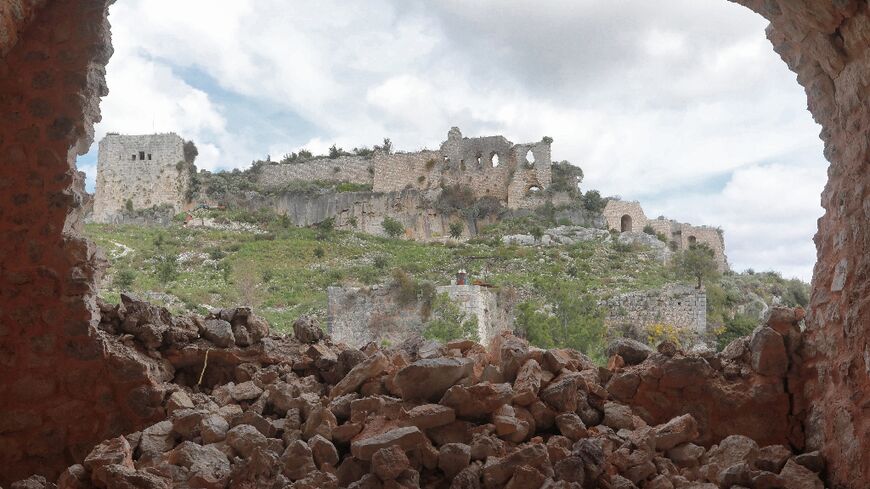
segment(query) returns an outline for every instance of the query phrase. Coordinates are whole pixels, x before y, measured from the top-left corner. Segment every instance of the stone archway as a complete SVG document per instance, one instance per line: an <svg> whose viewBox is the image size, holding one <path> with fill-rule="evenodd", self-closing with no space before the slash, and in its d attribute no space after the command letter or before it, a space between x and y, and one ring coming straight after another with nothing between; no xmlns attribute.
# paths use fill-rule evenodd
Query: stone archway
<svg viewBox="0 0 870 489"><path fill-rule="evenodd" d="M104 71L109 55L107 7L114 0L18 0L0 3L0 190L0 360L0 485L35 472L52 476L71 462L80 460L95 441L133 429L162 414L158 411L163 395L157 378L147 375L142 359L132 358L128 352L112 351L96 327L95 283L103 264L99 250L79 235L83 178L75 172L74 157L90 145L93 123L99 120L99 97L105 94ZM830 486L855 489L870 487L870 381L870 146L870 8L865 0L736 0L770 20L767 36L807 92L809 110L823 129L821 135L831 167L822 200L825 211L815 237L818 259L815 267L802 374L790 379L804 395L794 400L790 416L805 422L806 440L796 433L795 445L821 449L827 459Z"/></svg>
<svg viewBox="0 0 870 489"><path fill-rule="evenodd" d="M621 217L620 222L620 232L632 232L632 219L630 215L626 214Z"/></svg>

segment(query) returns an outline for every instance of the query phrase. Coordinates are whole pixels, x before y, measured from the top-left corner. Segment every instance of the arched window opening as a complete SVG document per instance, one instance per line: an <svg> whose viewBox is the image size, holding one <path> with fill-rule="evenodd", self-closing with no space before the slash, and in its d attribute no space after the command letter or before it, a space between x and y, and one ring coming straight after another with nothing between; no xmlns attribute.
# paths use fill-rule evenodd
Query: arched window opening
<svg viewBox="0 0 870 489"><path fill-rule="evenodd" d="M626 214L622 216L621 221L621 232L631 232L632 230L632 217Z"/></svg>
<svg viewBox="0 0 870 489"><path fill-rule="evenodd" d="M539 186L535 185L534 185L530 187L529 186L528 193L532 194L537 193L541 191L541 189Z"/></svg>
<svg viewBox="0 0 870 489"><path fill-rule="evenodd" d="M499 165L499 156L496 152L492 152L490 156L490 161L493 168L498 167Z"/></svg>

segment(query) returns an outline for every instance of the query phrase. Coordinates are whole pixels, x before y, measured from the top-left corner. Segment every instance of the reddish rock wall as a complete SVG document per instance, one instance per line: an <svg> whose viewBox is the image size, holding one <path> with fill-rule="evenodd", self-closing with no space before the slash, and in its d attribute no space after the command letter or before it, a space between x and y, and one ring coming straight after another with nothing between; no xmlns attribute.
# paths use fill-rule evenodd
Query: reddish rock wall
<svg viewBox="0 0 870 489"><path fill-rule="evenodd" d="M807 401L802 407L806 418L807 446L821 448L829 461L829 474L832 487L870 488L870 275L870 154L870 8L865 0L738 0L772 21L767 33L776 51L797 75L798 82L807 90L809 111L821 126L826 156L831 163L828 182L822 195L822 204L827 213L820 219L815 240L818 252L808 324L809 332L805 348L804 396Z"/></svg>
<svg viewBox="0 0 870 489"><path fill-rule="evenodd" d="M78 237L81 179L73 170L75 152L87 150L98 111L98 95L105 93L103 70L110 53L106 16L107 0L6 0L0 7L0 192L0 408L0 485L34 472L52 475L73 460L80 460L94 442L139 426L147 418L160 416L160 391L149 388L157 381L144 374L140 362L124 363L127 359L112 352L95 328L94 283L101 259L92 244ZM870 333L870 195L870 136L870 17L866 0L738 0L772 21L767 36L806 89L811 113L822 126L826 157L832 162L822 202L826 210L815 239L818 250L808 334L801 352L807 369L799 376L789 376L790 392L802 390L805 396L793 395L792 408L796 417L806 419L807 447L820 447L828 458L831 487L870 488Z"/></svg>
<svg viewBox="0 0 870 489"><path fill-rule="evenodd" d="M95 328L95 278L103 260L95 246L77 235L80 220L78 210L83 201L82 177L74 171L75 153L86 151L91 142L93 123L99 119L98 98L106 93L103 70L111 53L106 0L85 1L69 0L21 2L14 0L0 4L0 53L8 53L0 62L0 232L0 467L0 486L34 472L54 477L62 467L85 456L94 443L160 415L161 397L148 387L154 383L138 361L113 352ZM41 3L37 18L22 28Z"/></svg>

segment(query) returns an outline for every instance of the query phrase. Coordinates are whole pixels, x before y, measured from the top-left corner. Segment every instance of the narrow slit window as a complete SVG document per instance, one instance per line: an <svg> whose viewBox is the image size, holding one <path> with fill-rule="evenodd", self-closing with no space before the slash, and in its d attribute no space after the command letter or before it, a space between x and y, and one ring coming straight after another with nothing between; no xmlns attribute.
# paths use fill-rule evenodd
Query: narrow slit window
<svg viewBox="0 0 870 489"><path fill-rule="evenodd" d="M149 161L152 160L152 154L148 153L150 154L147 154L147 158Z"/></svg>
<svg viewBox="0 0 870 489"><path fill-rule="evenodd" d="M140 151L139 154L139 159L141 160L145 160L145 153L144 151Z"/></svg>

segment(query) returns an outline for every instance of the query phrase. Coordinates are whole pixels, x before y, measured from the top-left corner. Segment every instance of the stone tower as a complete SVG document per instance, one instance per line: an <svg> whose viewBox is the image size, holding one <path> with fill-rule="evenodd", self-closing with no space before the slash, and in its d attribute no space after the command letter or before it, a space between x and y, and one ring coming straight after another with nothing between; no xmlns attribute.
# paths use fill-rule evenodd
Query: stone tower
<svg viewBox="0 0 870 489"><path fill-rule="evenodd" d="M185 203L185 194L189 186L190 178L184 156L184 140L175 133L145 135L127 135L109 134L100 142L93 216L93 221L105 223L118 221L125 210L147 209L157 206L171 205L176 212L181 211Z"/></svg>

